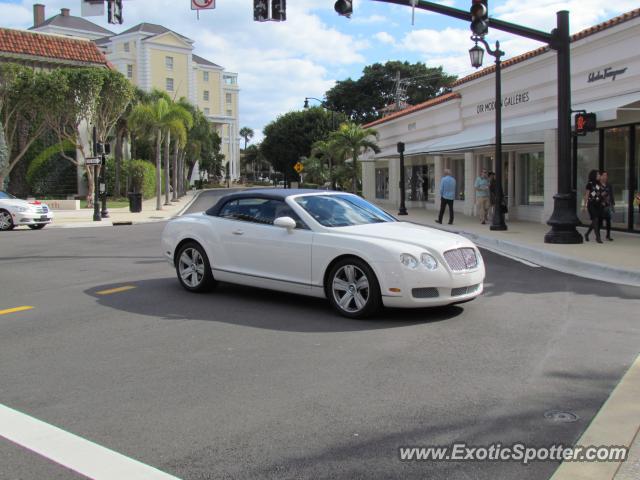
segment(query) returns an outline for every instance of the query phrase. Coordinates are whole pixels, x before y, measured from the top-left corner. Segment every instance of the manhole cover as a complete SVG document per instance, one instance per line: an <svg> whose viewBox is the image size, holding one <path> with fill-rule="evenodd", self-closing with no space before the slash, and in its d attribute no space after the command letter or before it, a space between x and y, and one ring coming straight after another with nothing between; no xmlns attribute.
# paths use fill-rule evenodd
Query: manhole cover
<svg viewBox="0 0 640 480"><path fill-rule="evenodd" d="M552 422L561 423L569 423L577 421L579 418L576 414L566 411L553 410L545 413L544 418Z"/></svg>

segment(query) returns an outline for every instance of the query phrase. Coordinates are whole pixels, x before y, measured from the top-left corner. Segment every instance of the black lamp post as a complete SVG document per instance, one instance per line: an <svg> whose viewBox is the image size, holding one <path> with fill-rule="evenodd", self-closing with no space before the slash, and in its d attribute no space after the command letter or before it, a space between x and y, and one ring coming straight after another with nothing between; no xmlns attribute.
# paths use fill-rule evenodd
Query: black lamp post
<svg viewBox="0 0 640 480"><path fill-rule="evenodd" d="M309 109L309 100L314 100L320 102L321 106L326 110L331 112L332 129L335 130L335 111L326 107L326 102L320 99L313 97L305 97L304 104L304 109ZM331 185L331 189L335 191L335 186L333 181L332 168L332 160L330 155L329 157L329 173Z"/></svg>
<svg viewBox="0 0 640 480"><path fill-rule="evenodd" d="M469 51L471 63L473 67L478 68L482 65L483 57L483 49L477 45L479 41L483 44L488 54L494 57L496 66L495 79L495 154L496 165L495 168L496 180L495 205L490 230L504 231L508 228L505 223L504 214L502 207L503 203L503 198L502 179L503 175L502 146L502 138L501 134L502 126L502 117L501 112L502 108L501 93L501 57L505 54L500 49L500 45L497 41L493 51L483 36L476 36L471 37L475 44Z"/></svg>
<svg viewBox="0 0 640 480"><path fill-rule="evenodd" d="M400 189L400 205L398 215L407 215L408 213L405 204L406 189L405 188L405 177L404 158L405 144L402 142L397 142L397 151L400 156L400 181L399 185Z"/></svg>

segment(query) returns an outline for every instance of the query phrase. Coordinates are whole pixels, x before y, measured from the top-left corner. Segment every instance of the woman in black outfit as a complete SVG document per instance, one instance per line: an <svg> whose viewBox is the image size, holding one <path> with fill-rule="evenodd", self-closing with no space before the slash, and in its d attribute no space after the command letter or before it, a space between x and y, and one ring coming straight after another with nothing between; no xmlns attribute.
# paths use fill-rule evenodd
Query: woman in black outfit
<svg viewBox="0 0 640 480"><path fill-rule="evenodd" d="M595 229L596 241L599 243L603 243L600 236L600 228L603 216L603 199L602 195L603 191L602 187L599 181L599 174L598 170L591 170L587 179L589 180L585 188L585 193L583 209L588 209L591 221L591 224L585 234L585 241L589 242L589 234Z"/></svg>
<svg viewBox="0 0 640 480"><path fill-rule="evenodd" d="M603 198L603 207L602 216L606 231L606 239L609 241L613 241L611 234L611 223L613 215L615 212L615 200L612 186L608 182L608 172L604 170L600 172L600 181L603 192L602 196Z"/></svg>

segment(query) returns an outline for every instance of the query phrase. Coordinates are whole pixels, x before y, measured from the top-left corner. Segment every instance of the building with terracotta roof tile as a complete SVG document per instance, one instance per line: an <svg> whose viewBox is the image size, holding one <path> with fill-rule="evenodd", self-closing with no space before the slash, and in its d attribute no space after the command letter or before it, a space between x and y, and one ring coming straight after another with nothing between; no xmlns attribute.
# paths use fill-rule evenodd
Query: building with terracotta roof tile
<svg viewBox="0 0 640 480"><path fill-rule="evenodd" d="M362 156L363 193L366 198L390 207L400 205L398 142L405 143L406 202L408 207L422 207L437 212L440 200L437 188L444 169L450 169L457 181L456 211L470 215L475 214L476 193L473 183L481 170L495 170L495 66L491 65L456 81L445 94L418 105L408 107L366 125L379 131L380 154L370 153ZM640 9L636 9L573 35L571 46L572 109L592 112L597 115L597 130L576 138L577 148L572 162L573 184L578 196L578 213L583 223L589 221L579 206L590 169L606 169L613 187L616 207L612 219L614 228L640 233L640 212L633 205L633 197L640 187L640 48ZM502 62L502 100L503 188L508 200L509 218L545 223L551 215L557 190L557 70L555 52L544 46Z"/></svg>

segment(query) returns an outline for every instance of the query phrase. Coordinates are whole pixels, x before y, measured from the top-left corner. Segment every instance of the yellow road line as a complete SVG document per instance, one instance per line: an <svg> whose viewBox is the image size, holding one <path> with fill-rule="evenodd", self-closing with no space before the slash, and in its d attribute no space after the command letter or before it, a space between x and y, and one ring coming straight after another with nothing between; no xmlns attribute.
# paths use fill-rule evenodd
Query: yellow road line
<svg viewBox="0 0 640 480"><path fill-rule="evenodd" d="M11 309L0 310L0 315L2 315L19 312L29 310L35 308L31 306L19 306L21 307L9 308Z"/></svg>
<svg viewBox="0 0 640 480"><path fill-rule="evenodd" d="M94 292L98 295L107 295L111 294L118 293L134 289L137 287L132 285L126 285L128 286L124 286L105 290Z"/></svg>

